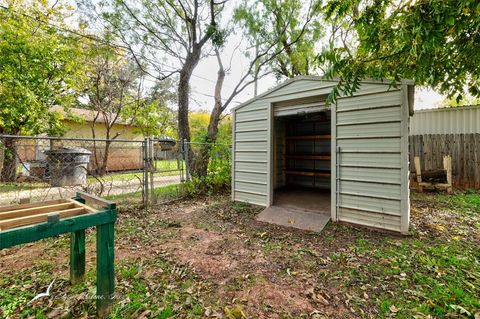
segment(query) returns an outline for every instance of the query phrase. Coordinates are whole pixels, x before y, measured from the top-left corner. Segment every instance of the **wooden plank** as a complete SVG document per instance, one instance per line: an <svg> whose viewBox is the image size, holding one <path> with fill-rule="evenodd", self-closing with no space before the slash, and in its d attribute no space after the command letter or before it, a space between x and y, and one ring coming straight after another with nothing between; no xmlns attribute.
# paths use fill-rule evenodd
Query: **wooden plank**
<svg viewBox="0 0 480 319"><path fill-rule="evenodd" d="M466 187L464 186L466 185L468 180L467 171L466 154L465 150L466 152L465 138L463 134L459 134L460 142L460 149L461 155L460 159L461 163L461 183L462 187Z"/></svg>
<svg viewBox="0 0 480 319"><path fill-rule="evenodd" d="M331 139L331 135L327 134L324 134L320 135L313 135L295 136L287 136L286 139L289 140L329 140Z"/></svg>
<svg viewBox="0 0 480 319"><path fill-rule="evenodd" d="M106 318L112 309L113 303L115 282L114 269L114 222L97 226L97 239L96 243L97 253L97 263L96 267L97 271L97 298L96 302L97 310L97 314L99 318Z"/></svg>
<svg viewBox="0 0 480 319"><path fill-rule="evenodd" d="M2 212L0 214L0 221L10 219L37 215L51 212L55 212L75 207L75 204L67 201L63 203L43 206L38 206L27 208L15 210Z"/></svg>
<svg viewBox="0 0 480 319"><path fill-rule="evenodd" d="M461 162L460 160L461 156L459 140L459 135L456 134L451 136L452 142L454 146L453 157L454 168L453 169L454 178L454 182L456 186L461 187Z"/></svg>
<svg viewBox="0 0 480 319"><path fill-rule="evenodd" d="M97 196L93 195L83 192L77 192L77 196L75 197L83 199L88 204L93 204L103 208L112 209L116 208L116 204L112 201L106 200Z"/></svg>
<svg viewBox="0 0 480 319"><path fill-rule="evenodd" d="M25 204L15 205L0 207L0 213L3 212L17 210L41 206L51 205L55 204L64 203L68 200L64 199L57 199L59 200L54 200L46 201L38 203L29 203Z"/></svg>
<svg viewBox="0 0 480 319"><path fill-rule="evenodd" d="M329 155L285 155L287 159L288 158L295 159L314 160L331 160L331 156Z"/></svg>
<svg viewBox="0 0 480 319"><path fill-rule="evenodd" d="M446 171L447 181L447 186L448 184L447 190L450 194L452 191L452 180L451 161L451 156L449 155L443 157L443 166Z"/></svg>
<svg viewBox="0 0 480 319"><path fill-rule="evenodd" d="M308 176L331 177L331 173L329 172L323 172L315 171L317 172L312 171L308 171L292 170L286 170L286 174L289 175Z"/></svg>
<svg viewBox="0 0 480 319"><path fill-rule="evenodd" d="M420 157L416 156L414 158L415 171L416 173L417 182L420 183L422 182L421 168L421 164Z"/></svg>
<svg viewBox="0 0 480 319"><path fill-rule="evenodd" d="M85 258L86 260L85 251L85 230L79 230L71 233L70 242L70 281L73 285L81 282L84 280L85 272Z"/></svg>
<svg viewBox="0 0 480 319"><path fill-rule="evenodd" d="M86 213L84 207L77 207L58 211L52 211L44 213L8 219L6 220L0 221L0 231L14 228L38 223L47 222L48 216L53 215L59 215L59 218L63 218L70 217Z"/></svg>
<svg viewBox="0 0 480 319"><path fill-rule="evenodd" d="M69 199L70 202L74 204L74 205L78 207L82 207L87 211L92 213L98 211L98 210L93 208L89 206L84 203L74 199Z"/></svg>
<svg viewBox="0 0 480 319"><path fill-rule="evenodd" d="M107 210L89 214L84 214L68 218L62 219L55 223L44 223L12 229L0 232L0 249L8 248L17 245L31 242L65 233L71 232L103 224L114 222L116 219L117 215L115 210Z"/></svg>

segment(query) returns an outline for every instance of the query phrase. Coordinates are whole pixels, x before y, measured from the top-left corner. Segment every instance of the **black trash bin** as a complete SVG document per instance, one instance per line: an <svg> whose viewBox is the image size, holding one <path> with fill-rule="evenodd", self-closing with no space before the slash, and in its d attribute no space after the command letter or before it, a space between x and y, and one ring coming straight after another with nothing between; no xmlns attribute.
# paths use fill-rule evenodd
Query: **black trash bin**
<svg viewBox="0 0 480 319"><path fill-rule="evenodd" d="M87 172L87 168L90 158L91 152L82 148L61 148L45 151L47 158L47 165L46 172L49 182L53 186L69 186L86 184Z"/></svg>

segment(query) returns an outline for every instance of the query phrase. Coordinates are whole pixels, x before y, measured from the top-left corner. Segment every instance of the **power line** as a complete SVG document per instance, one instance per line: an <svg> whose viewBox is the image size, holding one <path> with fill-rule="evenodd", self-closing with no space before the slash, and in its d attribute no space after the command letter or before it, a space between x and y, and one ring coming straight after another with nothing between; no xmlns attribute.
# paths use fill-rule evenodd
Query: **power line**
<svg viewBox="0 0 480 319"><path fill-rule="evenodd" d="M27 14L12 10L0 4L0 8L6 11L19 15L26 17L35 21L49 26L61 31L67 32L73 34L77 36L101 43L115 49L124 49L129 51L133 54L138 56L153 64L157 64L169 68L171 68L171 66L161 62L157 61L153 61L149 58L144 55L133 50L127 46L116 44L110 42L93 35L85 34L79 32L75 30L70 29L53 24L47 21L40 20L37 18ZM209 79L205 77L194 74L192 76L215 84L216 81ZM224 85L227 87L232 88L230 85ZM168 70L167 72L173 72L172 70ZM157 77L151 76L155 78Z"/></svg>
<svg viewBox="0 0 480 319"><path fill-rule="evenodd" d="M208 94L196 91L197 90L190 90L193 92L197 94L198 94L209 97L214 98L216 97L213 95ZM236 100L235 100L232 99L232 102L239 104L244 103ZM227 99L223 98L222 99L223 101L227 101Z"/></svg>
<svg viewBox="0 0 480 319"><path fill-rule="evenodd" d="M0 5L0 9L16 14L18 16L23 16L30 19L61 31L63 31L77 36L83 38L100 43L115 49L124 49L130 51L132 54L137 55L142 58L153 64L158 64L165 67L171 67L164 63L157 61L154 62L150 59L126 46L115 44L105 40L93 35L80 33L78 31L63 27L53 24L47 21L40 20L37 18L27 14L13 10L5 6ZM212 80L198 75L192 74L192 76L212 83L217 83ZM212 95L192 90L192 92L209 97L216 98ZM150 74L146 74L156 80L152 80L144 79L151 82L155 82L158 78ZM243 102L232 100L232 102L239 104ZM227 99L222 98L223 101L226 101ZM231 86L225 85L226 86L231 88ZM172 70L167 72L173 72Z"/></svg>
<svg viewBox="0 0 480 319"><path fill-rule="evenodd" d="M109 42L98 37L93 35L80 33L78 31L63 27L53 24L47 21L40 20L37 18L27 14L10 9L6 6L0 5L0 9L16 14L18 16L23 16L30 19L43 24L64 32L70 33L79 37L94 41L105 45L115 49L122 49L130 51L131 53L140 57L153 64L159 64L163 66L171 67L163 63L157 61L153 61L149 58L144 55L133 50L130 47ZM175 72L170 70L169 70L166 72ZM156 76L151 76L153 77L158 79Z"/></svg>

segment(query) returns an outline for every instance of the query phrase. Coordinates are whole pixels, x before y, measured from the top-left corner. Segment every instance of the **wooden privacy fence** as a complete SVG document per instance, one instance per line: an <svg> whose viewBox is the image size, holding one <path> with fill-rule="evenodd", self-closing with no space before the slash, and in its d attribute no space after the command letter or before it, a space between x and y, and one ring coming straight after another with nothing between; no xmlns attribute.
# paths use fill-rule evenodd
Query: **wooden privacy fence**
<svg viewBox="0 0 480 319"><path fill-rule="evenodd" d="M409 150L410 172L415 174L414 159L415 155L420 157L421 167L422 171L443 168L443 155L451 155L452 159L452 164L453 186L463 188L473 188L480 189L480 134L426 134L424 135L415 135L409 136Z"/></svg>

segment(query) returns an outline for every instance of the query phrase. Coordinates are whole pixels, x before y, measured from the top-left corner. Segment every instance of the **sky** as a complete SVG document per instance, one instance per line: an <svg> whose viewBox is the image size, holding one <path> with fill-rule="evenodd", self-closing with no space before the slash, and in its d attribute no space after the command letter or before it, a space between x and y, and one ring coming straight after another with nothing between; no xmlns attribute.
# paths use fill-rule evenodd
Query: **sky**
<svg viewBox="0 0 480 319"><path fill-rule="evenodd" d="M217 79L218 64L215 57L212 56L202 59L193 73L191 84L191 94L192 100L190 106L191 110L210 110L213 105L213 97L216 77ZM241 34L232 33L229 37L222 54L224 64L229 64L228 61L232 61L230 70L227 74L224 84L224 89L222 93L223 98L227 97L237 83L239 78L243 75L248 65L248 61L241 50L245 50L247 46ZM414 109L422 109L435 108L445 97L432 89L424 87L416 87ZM259 94L279 84L274 76L269 76L260 80L258 84L258 94ZM243 92L235 97L233 102L228 109L248 100L254 96L252 85ZM232 48L237 48L240 43L240 49L234 50ZM225 12L225 16L229 16L230 12ZM229 3L236 3L238 0L234 0ZM225 9L229 11L233 6Z"/></svg>
<svg viewBox="0 0 480 319"><path fill-rule="evenodd" d="M213 104L213 96L216 77L218 68L216 60L212 58L208 58L201 61L195 70L191 82L191 95L192 99L191 106L191 111L210 110ZM414 108L418 110L423 109L435 108L445 97L430 88L422 87L416 87L415 92L415 97ZM232 69L225 80L223 97L227 96L231 90L236 84L242 73L245 67L245 62L239 56L236 60L236 64ZM258 87L258 93L260 94L278 84L275 77L271 76L260 80ZM230 108L248 100L253 97L253 86L250 86L243 92L235 97L233 102Z"/></svg>
<svg viewBox="0 0 480 319"><path fill-rule="evenodd" d="M216 57L211 54L201 60L194 71L190 82L191 88L191 96L190 109L193 111L208 111L212 109L214 101L213 97L218 68ZM224 66L227 70L227 75L225 79L222 95L224 99L228 97L240 78L246 71L249 62L244 53L248 46L245 39L241 33L236 33L234 29L228 38L227 42L224 46L221 53ZM428 88L416 87L415 96L415 109L425 109L435 107L445 98L433 90ZM253 97L253 84L237 95L234 99L227 110L227 112L233 107ZM273 75L261 79L258 83L258 92L259 94L279 84ZM223 17L231 17L231 12L235 4L239 0L232 0L225 9ZM175 62L166 60L166 64L175 65ZM72 4L72 0L66 0Z"/></svg>
<svg viewBox="0 0 480 319"><path fill-rule="evenodd" d="M208 57L200 62L194 72L191 82L191 97L192 95L191 109L196 111L201 110L211 110L213 103L213 97L215 82L217 76L218 66L216 59L213 57ZM414 107L419 110L424 109L435 108L445 97L430 88L422 87L416 87L415 94L415 100ZM243 73L246 67L247 62L241 53L235 53L232 68L225 80L223 97L227 96ZM278 84L274 76L270 76L259 80L258 93L260 94ZM253 97L253 86L249 86L242 94L236 96L230 108ZM225 54L225 61L227 57L227 54Z"/></svg>

